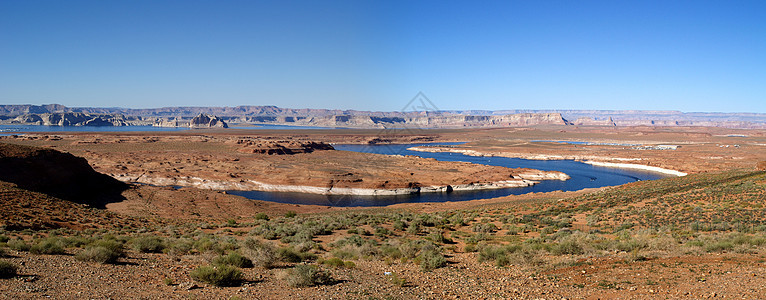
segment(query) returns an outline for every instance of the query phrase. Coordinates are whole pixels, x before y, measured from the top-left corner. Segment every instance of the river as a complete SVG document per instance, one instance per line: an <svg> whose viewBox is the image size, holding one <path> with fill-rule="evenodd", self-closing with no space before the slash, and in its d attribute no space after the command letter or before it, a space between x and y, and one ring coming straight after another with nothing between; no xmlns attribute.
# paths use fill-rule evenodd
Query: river
<svg viewBox="0 0 766 300"><path fill-rule="evenodd" d="M452 145L460 143L433 143L427 144L379 145L335 145L336 150L384 154L412 155L444 161L458 161L513 168L526 168L549 171L560 171L569 175L571 179L565 181L553 180L545 180L533 186L528 187L442 193L426 193L410 195L390 196L327 195L286 192L237 191L229 191L229 193L253 199L294 204L309 204L345 207L366 206L384 206L401 203L463 201L483 199L537 192L570 191L608 186L614 186L641 180L651 180L669 177L669 175L655 172L602 167L587 164L571 160L531 160L515 158L469 156L456 153L439 153L410 151L405 149L416 146L433 145Z"/></svg>

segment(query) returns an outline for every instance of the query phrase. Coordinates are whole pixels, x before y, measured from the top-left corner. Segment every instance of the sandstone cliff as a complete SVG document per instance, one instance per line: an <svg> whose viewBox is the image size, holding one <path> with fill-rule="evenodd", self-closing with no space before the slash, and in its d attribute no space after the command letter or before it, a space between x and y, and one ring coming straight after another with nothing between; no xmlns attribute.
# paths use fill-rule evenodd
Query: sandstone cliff
<svg viewBox="0 0 766 300"><path fill-rule="evenodd" d="M119 126L144 125L148 122L139 117L127 117L123 115L97 115L81 113L67 112L65 113L53 113L31 114L27 114L19 116L13 119L8 120L4 123L13 124L37 125L56 126Z"/></svg>
<svg viewBox="0 0 766 300"><path fill-rule="evenodd" d="M205 114L200 113L200 114L191 119L189 123L189 127L194 128L228 128L228 124L218 117L213 115Z"/></svg>
<svg viewBox="0 0 766 300"><path fill-rule="evenodd" d="M101 207L107 203L121 198L120 193L129 186L106 175L94 171L85 159L80 157L50 149L0 143L0 181L13 183L24 189L38 192L74 202L88 204Z"/></svg>

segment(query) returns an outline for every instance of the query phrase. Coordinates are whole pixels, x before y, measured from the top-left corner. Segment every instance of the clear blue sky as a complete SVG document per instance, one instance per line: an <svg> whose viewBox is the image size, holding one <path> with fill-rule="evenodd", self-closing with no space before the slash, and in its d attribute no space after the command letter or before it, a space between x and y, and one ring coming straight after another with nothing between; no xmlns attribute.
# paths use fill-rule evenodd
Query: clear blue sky
<svg viewBox="0 0 766 300"><path fill-rule="evenodd" d="M423 92L441 109L630 109L766 113L766 1L376 1L360 0L338 1L78 1L0 0L0 104L57 103L69 106L130 107L269 105L297 108L328 108L393 111L401 109L419 90Z"/></svg>

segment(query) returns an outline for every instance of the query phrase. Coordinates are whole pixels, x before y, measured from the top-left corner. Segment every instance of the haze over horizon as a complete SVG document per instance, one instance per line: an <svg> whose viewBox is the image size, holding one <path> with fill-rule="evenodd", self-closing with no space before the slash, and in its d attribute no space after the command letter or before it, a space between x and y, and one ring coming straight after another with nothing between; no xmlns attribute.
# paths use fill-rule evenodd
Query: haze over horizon
<svg viewBox="0 0 766 300"><path fill-rule="evenodd" d="M603 1L495 1L478 4L452 1L347 1L324 2L306 1L123 1L0 1L0 104L61 104L71 107L106 107L151 108L177 106L273 105L285 108L352 109L370 111L397 111L421 90L442 110L569 109L617 110L674 110L686 112L766 112L766 1L721 2L717 1L644 1L632 3Z"/></svg>

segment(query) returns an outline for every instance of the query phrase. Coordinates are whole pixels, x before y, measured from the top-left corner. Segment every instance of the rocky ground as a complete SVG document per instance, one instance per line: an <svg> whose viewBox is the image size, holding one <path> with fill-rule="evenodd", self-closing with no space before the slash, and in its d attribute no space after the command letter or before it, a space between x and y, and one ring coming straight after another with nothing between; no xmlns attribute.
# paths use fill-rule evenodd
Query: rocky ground
<svg viewBox="0 0 766 300"><path fill-rule="evenodd" d="M766 231L763 204L766 199L766 173L754 171L763 135L755 131L735 131L748 137L733 137L718 129L665 132L660 129L636 129L657 142L685 141L702 144L703 148L688 147L688 152L642 150L636 154L653 162L665 161L670 168L708 155L706 146L740 143L743 147L719 151L717 155L746 158L712 160L706 165L685 167L694 175L635 183L613 188L522 195L454 203L409 203L380 208L343 208L282 204L250 200L213 190L136 186L118 189L120 197L104 202L73 201L50 195L50 190L34 191L9 182L0 182L0 259L18 267L16 276L0 279L0 299L78 298L143 299L167 298L218 299L494 299L646 299L761 298L766 292ZM204 159L233 159L226 155L245 155L236 143L216 142L217 136L85 134L73 139L65 137L14 139L15 143L39 145L88 157L95 170L111 167L105 161L120 159L167 172L160 160L175 157L189 158L188 167L204 173ZM513 153L540 146L531 139L580 139L602 137L602 141L627 141L628 130L606 137L603 128L586 128L568 135L555 130L532 128L472 132L442 131L426 138L439 141L464 138L476 142L467 147L492 147ZM246 240L252 239L307 256L295 262L280 253L270 267L241 268L243 279L232 286L220 287L194 279L190 273L228 253L238 252L257 260L258 254L247 251ZM76 259L90 245L106 239L124 244L126 254L111 265ZM302 265L315 266L329 273L331 280L315 286L295 287L286 275ZM37 254L19 243L35 246L55 238L64 245L62 254ZM162 253L148 253L136 247L138 239L148 236L160 238L164 244ZM264 157L272 165L285 167L302 162L288 159L331 151ZM364 141L371 137L320 133L323 142ZM629 154L633 149L574 148L588 155ZM409 258L397 256L396 251L417 251L403 246L410 242L426 246ZM542 144L539 153L565 154L559 144ZM502 144L523 137L528 141L517 149ZM426 268L433 257L443 258L445 263ZM345 262L342 268L324 263L332 258ZM306 160L302 166L320 165L318 161ZM214 155L224 147L229 154ZM224 134L233 141L242 136ZM342 246L343 240L360 242ZM396 137L402 141L415 137Z"/></svg>
<svg viewBox="0 0 766 300"><path fill-rule="evenodd" d="M516 169L457 162L442 162L430 159L339 151L334 151L331 146L323 143L288 140L274 140L242 137L174 136L148 137L122 136L103 136L97 135L28 135L15 138L5 137L6 142L49 147L84 156L96 170L123 181L165 186L189 186L222 190L287 190L291 189L308 190L313 186L323 191L349 189L369 189L385 191L403 189L455 186L504 183L524 186L531 183L523 179L534 180L541 176L564 177L560 172L547 172L525 169Z"/></svg>

